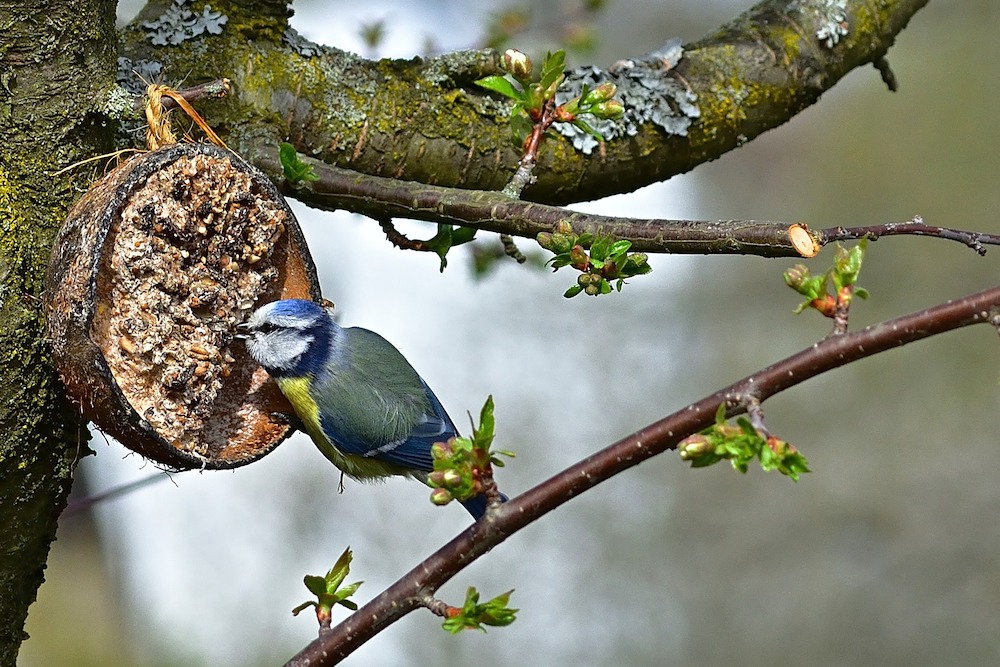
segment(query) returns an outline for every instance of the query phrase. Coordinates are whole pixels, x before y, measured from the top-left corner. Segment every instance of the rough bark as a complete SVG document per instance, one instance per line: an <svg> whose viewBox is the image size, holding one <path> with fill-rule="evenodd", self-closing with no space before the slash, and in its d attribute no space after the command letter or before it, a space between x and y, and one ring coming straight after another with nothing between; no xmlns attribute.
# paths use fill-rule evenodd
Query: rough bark
<svg viewBox="0 0 1000 667"><path fill-rule="evenodd" d="M59 513L66 501L76 460L87 450L79 421L47 363L48 353L42 337L42 314L38 297L51 243L67 209L85 180L74 174L53 175L55 171L75 161L106 151L109 146L97 103L113 82L115 57L114 2L103 0L49 2L20 0L0 3L0 128L4 148L0 153L0 446L0 636L0 665L13 665L23 636L23 622L40 582Z"/></svg>

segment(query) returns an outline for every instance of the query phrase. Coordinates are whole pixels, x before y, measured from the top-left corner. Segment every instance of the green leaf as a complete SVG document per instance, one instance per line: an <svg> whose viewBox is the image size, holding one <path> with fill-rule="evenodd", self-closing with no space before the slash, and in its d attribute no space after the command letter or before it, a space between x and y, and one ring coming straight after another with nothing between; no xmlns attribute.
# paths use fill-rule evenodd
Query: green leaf
<svg viewBox="0 0 1000 667"><path fill-rule="evenodd" d="M543 63L541 78L539 82L542 90L544 91L550 88L565 71L565 50L557 50L556 52L547 54Z"/></svg>
<svg viewBox="0 0 1000 667"><path fill-rule="evenodd" d="M603 142L607 139L597 131L579 116L572 121L572 125L573 125L582 131L590 135L599 142Z"/></svg>
<svg viewBox="0 0 1000 667"><path fill-rule="evenodd" d="M599 236L593 240L590 249L590 255L592 259L600 260L602 261L606 259L612 242L611 236Z"/></svg>
<svg viewBox="0 0 1000 667"><path fill-rule="evenodd" d="M511 142L514 148L519 151L523 150L525 143L533 129L533 125L526 115L522 113L511 117L510 121L511 135Z"/></svg>
<svg viewBox="0 0 1000 667"><path fill-rule="evenodd" d="M308 601L299 605L292 610L293 616L297 616L301 612L307 608L311 606L316 607L317 603L313 601Z"/></svg>
<svg viewBox="0 0 1000 667"><path fill-rule="evenodd" d="M626 253L630 249L632 244L631 241L623 239L613 242L609 250L609 255L618 255Z"/></svg>
<svg viewBox="0 0 1000 667"><path fill-rule="evenodd" d="M304 583L307 589L312 593L318 596L325 594L327 592L326 581L324 577L313 575L306 575L304 578Z"/></svg>
<svg viewBox="0 0 1000 667"><path fill-rule="evenodd" d="M438 230L435 236L423 242L425 247L438 254L440 261L440 271L443 272L447 265L447 254L452 247L467 243L475 237L476 230L471 228L455 227L445 224L438 224Z"/></svg>
<svg viewBox="0 0 1000 667"><path fill-rule="evenodd" d="M523 90L520 89L511 81L507 77L498 75L492 75L476 80L475 83L481 87L501 94L509 98L519 102L524 102L526 98Z"/></svg>
<svg viewBox="0 0 1000 667"><path fill-rule="evenodd" d="M339 604L355 611L358 606L347 598L354 594L363 582L357 582L341 587L343 581L349 573L353 555L349 547L344 551L330 570L322 577L314 575L306 575L303 580L305 585L310 592L317 596L317 601L304 602L292 610L294 616L309 606L313 606L320 610L329 610L332 606Z"/></svg>
<svg viewBox="0 0 1000 667"><path fill-rule="evenodd" d="M454 228L452 231L452 245L459 245L467 243L473 240L476 234L476 229L469 227L463 227L459 226Z"/></svg>
<svg viewBox="0 0 1000 667"><path fill-rule="evenodd" d="M565 291L563 296L566 298L571 298L576 296L583 291L583 287L577 284L572 286Z"/></svg>
<svg viewBox="0 0 1000 667"><path fill-rule="evenodd" d="M350 565L353 559L353 554L348 546L330 570L326 575L327 587L328 592L336 591L339 586L350 572Z"/></svg>
<svg viewBox="0 0 1000 667"><path fill-rule="evenodd" d="M478 629L485 632L484 625L495 626L507 626L515 621L518 609L512 609L507 606L513 590L504 593L484 603L479 603L480 595L474 587L469 587L465 601L459 613L443 622L442 627L450 633L455 634L465 629Z"/></svg>
<svg viewBox="0 0 1000 667"><path fill-rule="evenodd" d="M494 438L495 423L494 410L494 403L493 396L489 395L481 410L480 417L480 422L474 433L474 444L485 449L490 447Z"/></svg>
<svg viewBox="0 0 1000 667"><path fill-rule="evenodd" d="M279 149L279 159L281 163L285 179L294 185L302 181L315 181L319 179L311 166L300 159L294 147L289 143L281 143Z"/></svg>

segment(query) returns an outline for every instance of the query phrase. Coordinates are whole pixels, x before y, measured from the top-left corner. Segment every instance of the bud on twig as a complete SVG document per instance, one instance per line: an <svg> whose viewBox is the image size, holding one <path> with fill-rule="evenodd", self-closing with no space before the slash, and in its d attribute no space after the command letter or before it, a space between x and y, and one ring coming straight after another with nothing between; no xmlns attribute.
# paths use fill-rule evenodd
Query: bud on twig
<svg viewBox="0 0 1000 667"><path fill-rule="evenodd" d="M529 57L525 54L515 49L507 49L503 55L503 66L505 70L519 80L530 77L533 65Z"/></svg>

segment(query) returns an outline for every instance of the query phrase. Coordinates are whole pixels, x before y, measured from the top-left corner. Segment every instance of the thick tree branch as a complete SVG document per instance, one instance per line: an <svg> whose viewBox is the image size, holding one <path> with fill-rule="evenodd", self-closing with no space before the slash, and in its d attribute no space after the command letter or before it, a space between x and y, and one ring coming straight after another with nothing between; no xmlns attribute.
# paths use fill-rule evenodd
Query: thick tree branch
<svg viewBox="0 0 1000 667"><path fill-rule="evenodd" d="M355 613L310 644L287 664L291 666L319 666L336 664L381 631L421 605L425 599L465 567L521 529L590 488L662 452L675 448L682 439L712 425L718 405L726 403L728 417L745 412L748 405L756 405L777 393L845 364L941 333L976 323L1000 324L1000 286L869 327L858 332L829 337L804 350L740 380L640 430L568 468L499 507L448 543Z"/></svg>
<svg viewBox="0 0 1000 667"><path fill-rule="evenodd" d="M301 151L333 165L375 175L476 190L500 190L521 158L509 139L509 105L473 85L476 78L497 72L498 54L492 51L467 52L430 59L373 62L334 49L281 39L283 28L262 30L261 21L235 2L211 3L230 18L221 34L202 37L189 49L185 44L167 49L151 46L149 31L136 21L127 33L125 56L157 60L166 66L167 83L185 76L190 83L227 76L234 82L234 96L213 106L208 117L229 131L226 142L253 162L287 138ZM926 0L849 0L844 22L835 21L835 4L825 0L766 0L699 42L687 45L680 63L657 74L655 59L644 61L650 76L690 92L698 114L688 125L670 130L652 120L639 124L637 134L609 141L588 157L563 140L545 142L535 173L539 180L524 191L526 200L554 203L588 200L631 190L692 169L789 120L855 67L881 61L895 37ZM847 32L834 43L823 34L832 24ZM657 114L670 115L668 100L662 98Z"/></svg>

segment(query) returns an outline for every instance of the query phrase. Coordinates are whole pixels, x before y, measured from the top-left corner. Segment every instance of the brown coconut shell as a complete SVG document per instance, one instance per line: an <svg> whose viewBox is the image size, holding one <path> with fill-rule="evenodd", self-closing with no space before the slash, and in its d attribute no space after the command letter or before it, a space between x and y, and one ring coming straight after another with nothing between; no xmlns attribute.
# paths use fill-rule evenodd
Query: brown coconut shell
<svg viewBox="0 0 1000 667"><path fill-rule="evenodd" d="M265 175L228 150L201 144L175 144L129 159L92 186L69 213L54 247L46 279L47 327L56 367L69 393L87 418L127 447L172 469L229 469L252 462L273 449L294 430L286 418L293 410L268 374L250 359L241 341L234 339L236 328L258 305L281 298L320 298L317 274L300 228L285 200Z"/></svg>

